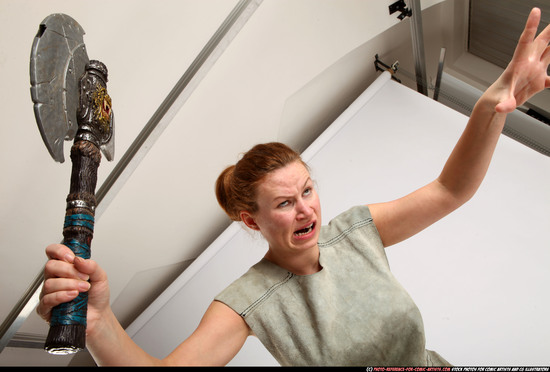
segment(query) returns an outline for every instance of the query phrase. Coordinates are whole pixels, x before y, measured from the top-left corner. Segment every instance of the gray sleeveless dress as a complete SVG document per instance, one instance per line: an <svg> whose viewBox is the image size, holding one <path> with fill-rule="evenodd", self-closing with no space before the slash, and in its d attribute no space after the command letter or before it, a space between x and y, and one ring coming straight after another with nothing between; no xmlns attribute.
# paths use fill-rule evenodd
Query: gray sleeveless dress
<svg viewBox="0 0 550 372"><path fill-rule="evenodd" d="M303 365L316 366L393 366L404 365L411 366L450 365L436 353L425 349L425 337L423 323L419 310L403 287L399 284L391 272L380 237L371 217L368 207L360 206L344 212L322 228L319 240L321 271L311 275L302 276L291 273L267 260L263 259L216 297L217 301L224 303L242 316L253 332L281 365L299 366Z"/></svg>

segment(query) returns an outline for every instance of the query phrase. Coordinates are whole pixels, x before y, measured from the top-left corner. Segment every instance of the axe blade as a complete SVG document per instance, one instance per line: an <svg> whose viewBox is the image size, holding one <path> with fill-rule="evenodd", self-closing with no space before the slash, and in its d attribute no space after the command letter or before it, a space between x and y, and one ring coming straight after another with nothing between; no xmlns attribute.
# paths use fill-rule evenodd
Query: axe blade
<svg viewBox="0 0 550 372"><path fill-rule="evenodd" d="M74 139L77 130L78 84L81 77L89 60L83 38L84 30L73 18L64 14L52 14L44 19L40 25L38 33L34 39L31 51L30 66L31 97L34 104L34 112L39 129L44 142L53 159L60 163L64 162L63 141Z"/></svg>

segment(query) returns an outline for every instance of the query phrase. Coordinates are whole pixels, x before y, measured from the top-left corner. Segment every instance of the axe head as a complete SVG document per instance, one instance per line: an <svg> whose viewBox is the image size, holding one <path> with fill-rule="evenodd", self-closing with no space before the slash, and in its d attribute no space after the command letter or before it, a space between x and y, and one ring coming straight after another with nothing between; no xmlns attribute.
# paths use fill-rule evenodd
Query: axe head
<svg viewBox="0 0 550 372"><path fill-rule="evenodd" d="M73 140L78 129L77 116L77 111L79 104L79 81L84 72L89 60L83 38L84 30L73 18L64 14L52 14L44 19L41 23L37 34L34 39L31 51L30 66L31 97L34 104L34 113L42 138L51 156L58 162L64 162L63 144L65 140ZM112 148L112 142L110 146L100 146L109 161L113 158L110 152Z"/></svg>

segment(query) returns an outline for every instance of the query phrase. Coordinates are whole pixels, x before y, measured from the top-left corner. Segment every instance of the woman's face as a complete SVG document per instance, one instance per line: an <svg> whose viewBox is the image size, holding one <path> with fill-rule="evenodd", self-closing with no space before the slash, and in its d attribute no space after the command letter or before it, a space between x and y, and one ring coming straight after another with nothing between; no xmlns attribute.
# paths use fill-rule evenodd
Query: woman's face
<svg viewBox="0 0 550 372"><path fill-rule="evenodd" d="M319 199L308 171L301 162L297 161L269 174L257 188L257 197L258 211L252 215L245 213L248 217L242 219L250 227L260 231L269 244L271 250L283 254L291 254L303 252L317 245L318 238L321 225L321 212Z"/></svg>

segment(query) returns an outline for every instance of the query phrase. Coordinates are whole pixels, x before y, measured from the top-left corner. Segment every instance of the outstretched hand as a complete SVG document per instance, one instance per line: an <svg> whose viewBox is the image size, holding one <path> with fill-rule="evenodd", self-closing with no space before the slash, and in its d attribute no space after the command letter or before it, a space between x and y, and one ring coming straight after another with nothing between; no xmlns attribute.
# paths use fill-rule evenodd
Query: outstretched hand
<svg viewBox="0 0 550 372"><path fill-rule="evenodd" d="M521 35L512 59L502 75L496 82L495 86L501 93L499 101L494 110L500 113L508 113L524 103L531 97L545 88L550 87L550 78L547 74L548 66L550 62L550 24L537 37L536 35L541 16L541 10L535 7L530 13L524 29Z"/></svg>

